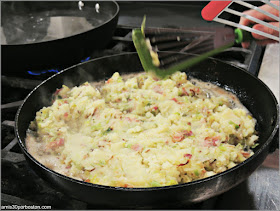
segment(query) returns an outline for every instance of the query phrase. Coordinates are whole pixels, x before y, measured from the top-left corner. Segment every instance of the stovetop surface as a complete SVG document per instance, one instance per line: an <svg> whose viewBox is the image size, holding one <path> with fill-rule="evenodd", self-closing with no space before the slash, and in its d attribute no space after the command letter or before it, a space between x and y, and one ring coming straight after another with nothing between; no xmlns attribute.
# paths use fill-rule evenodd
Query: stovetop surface
<svg viewBox="0 0 280 211"><path fill-rule="evenodd" d="M1 129L1 154L2 174L1 185L2 189L1 196L2 206L15 204L20 205L51 205L53 209L104 209L104 207L95 207L71 198L51 187L35 174L28 166L21 151L14 134L14 120L17 109L29 92L42 81L55 73L51 71L49 72L39 70L34 74L24 78L17 75L1 75L2 88L1 95L1 116L2 120ZM124 52L135 51L131 39L131 29L140 25L144 14L148 16L147 23L147 27L172 27L181 26L189 27L190 25L197 26L205 25L215 27L220 24L201 21L199 12L206 3L204 2L196 2L186 3L178 2L174 3L166 2L162 3L152 2L120 2L120 15L117 29L112 41L104 51L100 52L93 52L87 59ZM258 209L279 210L280 181L279 172L279 160L274 161L279 151L269 157L264 164L257 169L249 178L239 185L223 194L203 202L189 206L185 206L169 207L169 209L212 209L253 210ZM237 45L223 53L216 56L218 58L238 66L257 76L261 64L264 48L252 43L251 47L247 50ZM152 209L150 206L145 208Z"/></svg>

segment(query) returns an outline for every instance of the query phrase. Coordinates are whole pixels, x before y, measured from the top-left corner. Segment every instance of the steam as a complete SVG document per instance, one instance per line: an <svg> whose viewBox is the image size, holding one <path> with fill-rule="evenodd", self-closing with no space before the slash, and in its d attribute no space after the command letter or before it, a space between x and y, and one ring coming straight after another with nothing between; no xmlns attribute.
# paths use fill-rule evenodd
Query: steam
<svg viewBox="0 0 280 211"><path fill-rule="evenodd" d="M44 88L39 88L39 94L40 104L44 106L50 106L52 103L52 94L54 93L50 93L49 90L48 90Z"/></svg>
<svg viewBox="0 0 280 211"><path fill-rule="evenodd" d="M97 79L92 75L93 74L88 73L85 69L81 67L77 67L76 69L75 67L75 71L69 70L73 72L74 73L70 76L65 77L63 80L63 84L69 87L69 88L73 88L74 86L78 86L86 82L90 82L89 83Z"/></svg>

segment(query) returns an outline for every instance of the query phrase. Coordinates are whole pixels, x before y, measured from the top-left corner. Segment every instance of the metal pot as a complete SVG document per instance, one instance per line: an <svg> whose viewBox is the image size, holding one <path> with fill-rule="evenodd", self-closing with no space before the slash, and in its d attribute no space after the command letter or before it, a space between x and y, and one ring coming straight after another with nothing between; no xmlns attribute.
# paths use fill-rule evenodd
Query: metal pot
<svg viewBox="0 0 280 211"><path fill-rule="evenodd" d="M78 1L67 1L53 2L2 2L1 6L2 18L1 25L2 69L2 73L6 75L13 74L17 71L17 76L28 76L28 71L38 70L59 69L65 68L78 63L87 57L95 50L105 48L110 41L117 25L119 13L119 7L117 3L113 1L102 1L98 2L90 1L83 2L83 6L79 5Z"/></svg>

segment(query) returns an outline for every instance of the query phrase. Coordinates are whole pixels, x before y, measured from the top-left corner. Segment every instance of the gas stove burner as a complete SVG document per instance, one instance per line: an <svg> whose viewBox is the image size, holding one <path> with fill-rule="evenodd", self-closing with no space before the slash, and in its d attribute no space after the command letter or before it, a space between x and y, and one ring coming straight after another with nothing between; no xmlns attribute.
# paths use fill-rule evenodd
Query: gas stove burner
<svg viewBox="0 0 280 211"><path fill-rule="evenodd" d="M41 75L47 73L57 73L61 71L63 69L50 69L48 70L43 70L35 71L37 70L32 71L28 71L26 72L30 75L34 75L36 76ZM90 55L89 57L84 58L86 59L81 60L81 63L85 62L91 59Z"/></svg>
<svg viewBox="0 0 280 211"><path fill-rule="evenodd" d="M39 75L47 73L57 73L60 71L56 69L49 69L51 70L47 70L35 71L27 71L28 74L33 75Z"/></svg>

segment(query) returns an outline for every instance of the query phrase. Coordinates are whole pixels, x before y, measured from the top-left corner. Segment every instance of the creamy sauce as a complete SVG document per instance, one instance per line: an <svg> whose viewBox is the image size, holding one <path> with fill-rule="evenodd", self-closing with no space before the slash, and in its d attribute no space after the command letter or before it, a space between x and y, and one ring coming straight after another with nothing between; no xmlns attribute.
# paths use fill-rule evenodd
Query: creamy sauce
<svg viewBox="0 0 280 211"><path fill-rule="evenodd" d="M208 82L204 82L200 80L196 79L190 79L191 82L198 86L202 88L202 89L206 95L207 98L211 98L211 96L219 96L221 95L229 99L230 104L226 105L233 109L234 108L240 108L246 110L248 114L249 112L246 107L242 104L236 95L232 93L225 90L226 89L221 88L218 86Z"/></svg>

